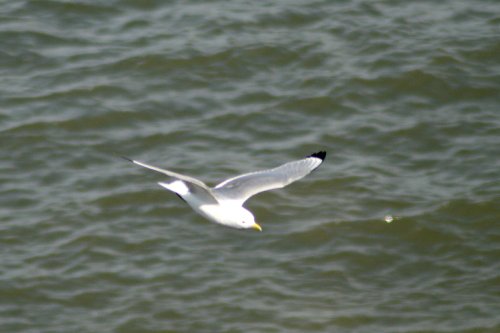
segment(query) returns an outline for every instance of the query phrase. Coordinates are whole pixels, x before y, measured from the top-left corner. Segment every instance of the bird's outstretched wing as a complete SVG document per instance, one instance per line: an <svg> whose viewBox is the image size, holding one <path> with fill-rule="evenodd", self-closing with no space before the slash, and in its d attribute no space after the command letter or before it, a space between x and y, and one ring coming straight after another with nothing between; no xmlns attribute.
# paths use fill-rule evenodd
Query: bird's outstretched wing
<svg viewBox="0 0 500 333"><path fill-rule="evenodd" d="M289 162L273 169L258 171L245 174L228 179L219 184L212 189L213 194L219 199L230 200L243 204L247 199L256 194L264 191L281 188L304 177L319 166L326 157L326 151L319 151L300 160Z"/></svg>
<svg viewBox="0 0 500 333"><path fill-rule="evenodd" d="M163 169L138 161L122 156L126 160L140 166L157 172L167 176L173 178L183 181L188 188L191 193L199 196L204 198L207 203L218 203L217 199L214 196L211 189L207 185L201 181L195 178L185 175L168 170ZM161 186L165 187L164 185Z"/></svg>

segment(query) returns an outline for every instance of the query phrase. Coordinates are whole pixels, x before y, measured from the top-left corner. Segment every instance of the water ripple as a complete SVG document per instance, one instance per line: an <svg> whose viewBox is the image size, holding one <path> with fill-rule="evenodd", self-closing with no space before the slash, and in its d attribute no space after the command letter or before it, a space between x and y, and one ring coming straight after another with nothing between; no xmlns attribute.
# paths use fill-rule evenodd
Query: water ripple
<svg viewBox="0 0 500 333"><path fill-rule="evenodd" d="M479 6L463 1L434 3L410 2L397 6L385 1L271 3L264 6L238 2L182 3L121 0L105 3L24 0L0 4L1 75L0 149L0 241L3 253L0 274L0 330L7 332L138 332L377 331L498 332L496 289L498 282L498 161L498 53L496 4L486 2ZM211 184L243 172L272 167L320 149L329 151L326 162L307 178L284 189L255 196L247 204L264 228L263 234L224 229L197 216L174 195L156 186L162 177L136 168L117 157L125 155L196 176ZM390 224L383 217L394 216Z"/></svg>

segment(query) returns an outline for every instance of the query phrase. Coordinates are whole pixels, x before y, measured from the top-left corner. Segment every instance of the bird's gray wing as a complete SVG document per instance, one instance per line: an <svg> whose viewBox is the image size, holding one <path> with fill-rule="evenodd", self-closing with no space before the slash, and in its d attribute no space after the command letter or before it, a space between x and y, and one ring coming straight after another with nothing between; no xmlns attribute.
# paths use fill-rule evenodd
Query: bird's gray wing
<svg viewBox="0 0 500 333"><path fill-rule="evenodd" d="M304 177L319 166L323 161L327 152L321 151L299 160L287 163L272 169L253 172L245 174L232 178L226 180L216 186L212 189L213 193L218 199L231 200L243 204L247 199L256 194L264 191L281 188L291 183Z"/></svg>
<svg viewBox="0 0 500 333"><path fill-rule="evenodd" d="M211 189L207 185L201 181L195 178L185 175L168 170L163 169L135 160L124 157L123 158L135 164L140 166L157 172L167 176L173 178L180 180L184 182L188 188L190 192L196 195L201 198L208 203L218 204L217 200L214 196Z"/></svg>

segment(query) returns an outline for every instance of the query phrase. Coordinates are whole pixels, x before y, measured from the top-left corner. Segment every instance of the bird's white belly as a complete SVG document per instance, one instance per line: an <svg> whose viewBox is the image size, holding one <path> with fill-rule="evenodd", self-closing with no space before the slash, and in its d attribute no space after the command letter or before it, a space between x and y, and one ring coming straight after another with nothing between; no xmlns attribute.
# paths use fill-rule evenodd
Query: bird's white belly
<svg viewBox="0 0 500 333"><path fill-rule="evenodd" d="M222 210L220 205L202 205L195 209L199 214L205 217L210 220L219 224L226 224L226 223L223 210Z"/></svg>
<svg viewBox="0 0 500 333"><path fill-rule="evenodd" d="M220 205L216 204L207 204L204 202L200 201L197 197L190 194L188 194L181 197L199 214L208 219L212 221L220 224L224 224L223 217L223 211Z"/></svg>
<svg viewBox="0 0 500 333"><path fill-rule="evenodd" d="M235 228L241 228L235 223L234 218L231 218L234 214L235 207L230 205L212 204L207 204L201 201L195 196L189 194L182 197L198 214L215 223Z"/></svg>

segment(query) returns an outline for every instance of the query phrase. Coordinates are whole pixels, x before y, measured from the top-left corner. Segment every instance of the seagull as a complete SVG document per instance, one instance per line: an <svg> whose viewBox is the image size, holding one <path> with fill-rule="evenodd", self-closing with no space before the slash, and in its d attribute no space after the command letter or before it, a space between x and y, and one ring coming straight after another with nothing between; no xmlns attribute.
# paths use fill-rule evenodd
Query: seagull
<svg viewBox="0 0 500 333"><path fill-rule="evenodd" d="M238 229L254 229L262 232L261 226L256 222L253 214L243 206L244 202L251 197L261 192L284 187L306 176L321 165L326 156L326 151L319 151L301 159L283 164L275 168L247 173L226 180L211 188L201 181L195 178L175 172L163 169L135 160L123 156L123 158L137 165L158 172L173 179L169 182L159 182L158 184L164 188L175 193L191 207L196 212L211 221L221 225Z"/></svg>

